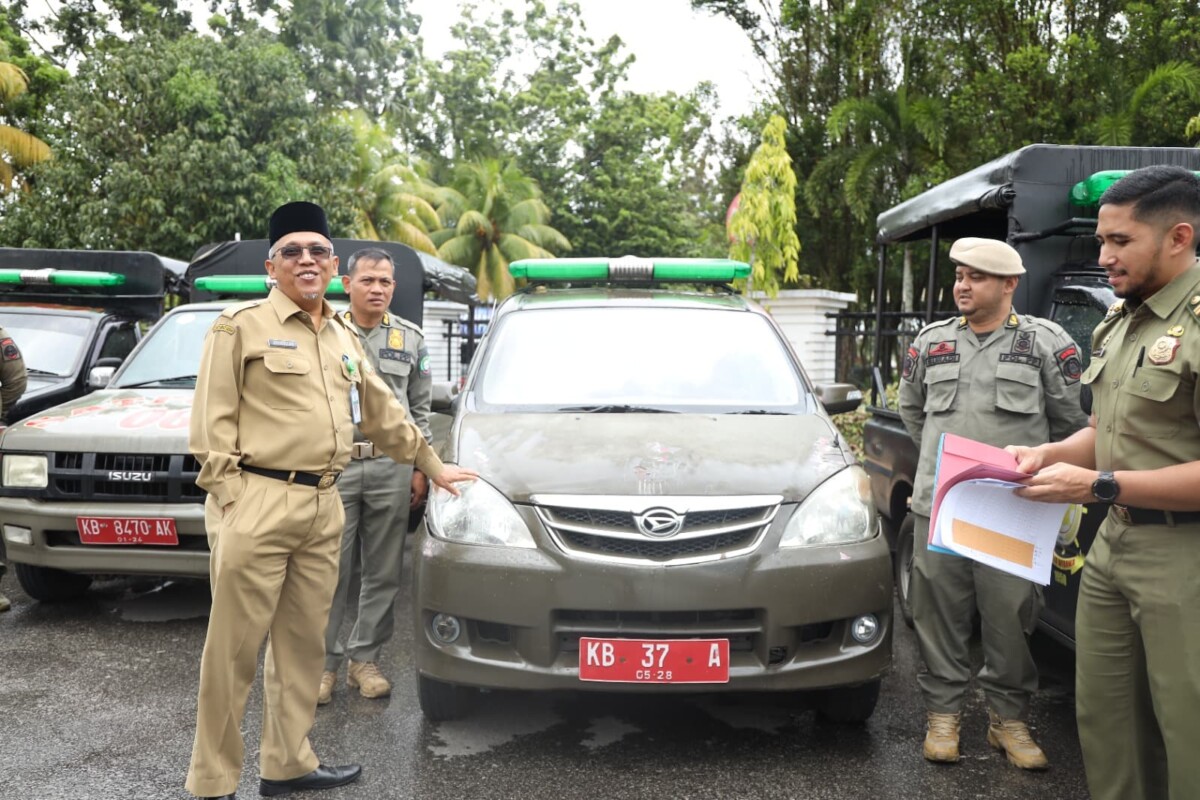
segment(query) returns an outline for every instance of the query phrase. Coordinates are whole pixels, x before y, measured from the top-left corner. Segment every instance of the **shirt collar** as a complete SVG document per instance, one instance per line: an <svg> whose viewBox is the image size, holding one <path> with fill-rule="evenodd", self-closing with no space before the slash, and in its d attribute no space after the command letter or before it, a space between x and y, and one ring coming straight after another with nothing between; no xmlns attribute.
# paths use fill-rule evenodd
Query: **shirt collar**
<svg viewBox="0 0 1200 800"><path fill-rule="evenodd" d="M277 287L273 287L267 298L277 315L280 322L284 322L291 316L308 313L299 307ZM330 320L334 315L333 307L322 297L321 316Z"/></svg>
<svg viewBox="0 0 1200 800"><path fill-rule="evenodd" d="M1164 319L1196 292L1197 284L1200 284L1200 261L1196 261L1189 269L1179 275L1143 303L1157 316Z"/></svg>

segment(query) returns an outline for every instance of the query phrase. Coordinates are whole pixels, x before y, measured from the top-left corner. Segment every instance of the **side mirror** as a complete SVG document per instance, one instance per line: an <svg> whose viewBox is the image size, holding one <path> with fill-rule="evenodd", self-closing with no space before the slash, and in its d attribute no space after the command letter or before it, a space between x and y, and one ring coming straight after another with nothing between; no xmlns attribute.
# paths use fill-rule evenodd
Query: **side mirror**
<svg viewBox="0 0 1200 800"><path fill-rule="evenodd" d="M452 409L452 402L458 393L458 386L456 381L449 381L447 382L435 382L432 387L431 410L436 413L451 413Z"/></svg>
<svg viewBox="0 0 1200 800"><path fill-rule="evenodd" d="M852 384L837 383L818 384L814 387L816 394L822 405L829 414L838 414L853 411L860 406L862 399L862 391Z"/></svg>
<svg viewBox="0 0 1200 800"><path fill-rule="evenodd" d="M96 364L89 370L86 386L89 391L99 390L105 388L124 359L113 357L106 357L97 360Z"/></svg>

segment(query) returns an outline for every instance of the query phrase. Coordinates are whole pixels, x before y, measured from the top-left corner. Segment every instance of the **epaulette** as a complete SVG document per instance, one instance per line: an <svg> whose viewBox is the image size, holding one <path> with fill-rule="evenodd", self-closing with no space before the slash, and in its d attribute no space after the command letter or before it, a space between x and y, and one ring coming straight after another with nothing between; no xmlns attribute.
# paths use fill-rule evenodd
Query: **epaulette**
<svg viewBox="0 0 1200 800"><path fill-rule="evenodd" d="M413 330L423 337L424 336L422 328L416 324L404 318L397 316L394 317L394 322L409 328Z"/></svg>
<svg viewBox="0 0 1200 800"><path fill-rule="evenodd" d="M225 308L219 316L231 318L237 314L260 305L266 301L266 298L260 298L231 305Z"/></svg>
<svg viewBox="0 0 1200 800"><path fill-rule="evenodd" d="M927 331L953 324L957 324L961 327L965 327L965 317L951 317L946 319L933 322L926 325L919 330L918 336L924 335Z"/></svg>
<svg viewBox="0 0 1200 800"><path fill-rule="evenodd" d="M1105 318L1107 320L1119 316L1124 313L1124 299L1120 299L1113 303L1108 309Z"/></svg>

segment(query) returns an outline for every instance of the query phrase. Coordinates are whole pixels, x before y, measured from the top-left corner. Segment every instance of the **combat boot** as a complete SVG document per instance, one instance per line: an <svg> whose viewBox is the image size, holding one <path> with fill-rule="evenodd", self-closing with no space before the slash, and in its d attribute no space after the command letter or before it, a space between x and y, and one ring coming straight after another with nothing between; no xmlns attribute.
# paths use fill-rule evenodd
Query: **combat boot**
<svg viewBox="0 0 1200 800"><path fill-rule="evenodd" d="M927 734L924 741L923 754L927 760L937 762L958 762L961 713L949 713L927 712Z"/></svg>
<svg viewBox="0 0 1200 800"><path fill-rule="evenodd" d="M349 686L358 688L362 696L368 698L378 698L390 695L390 685L386 678L382 675L377 665L373 662L357 662L350 659L347 682Z"/></svg>
<svg viewBox="0 0 1200 800"><path fill-rule="evenodd" d="M1005 719L989 708L989 717L990 721L987 738L988 743L997 750L1004 751L1010 763L1022 769L1033 770L1040 770L1048 768L1048 760L1044 753L1034 740L1025 722L1019 720Z"/></svg>
<svg viewBox="0 0 1200 800"><path fill-rule="evenodd" d="M322 672L317 699L317 705L324 705L329 703L332 698L332 693L337 677L336 671L327 671Z"/></svg>

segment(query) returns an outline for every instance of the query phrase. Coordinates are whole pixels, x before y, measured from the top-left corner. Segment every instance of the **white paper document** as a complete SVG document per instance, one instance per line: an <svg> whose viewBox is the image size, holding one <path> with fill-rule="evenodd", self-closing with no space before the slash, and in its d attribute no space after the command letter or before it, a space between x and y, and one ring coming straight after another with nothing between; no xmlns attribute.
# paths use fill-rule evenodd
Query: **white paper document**
<svg viewBox="0 0 1200 800"><path fill-rule="evenodd" d="M1049 584L1054 550L1069 504L1036 502L1019 497L1012 492L1022 484L990 479L964 481L951 487L943 498L930 545L943 548L1004 571L1044 585Z"/></svg>

